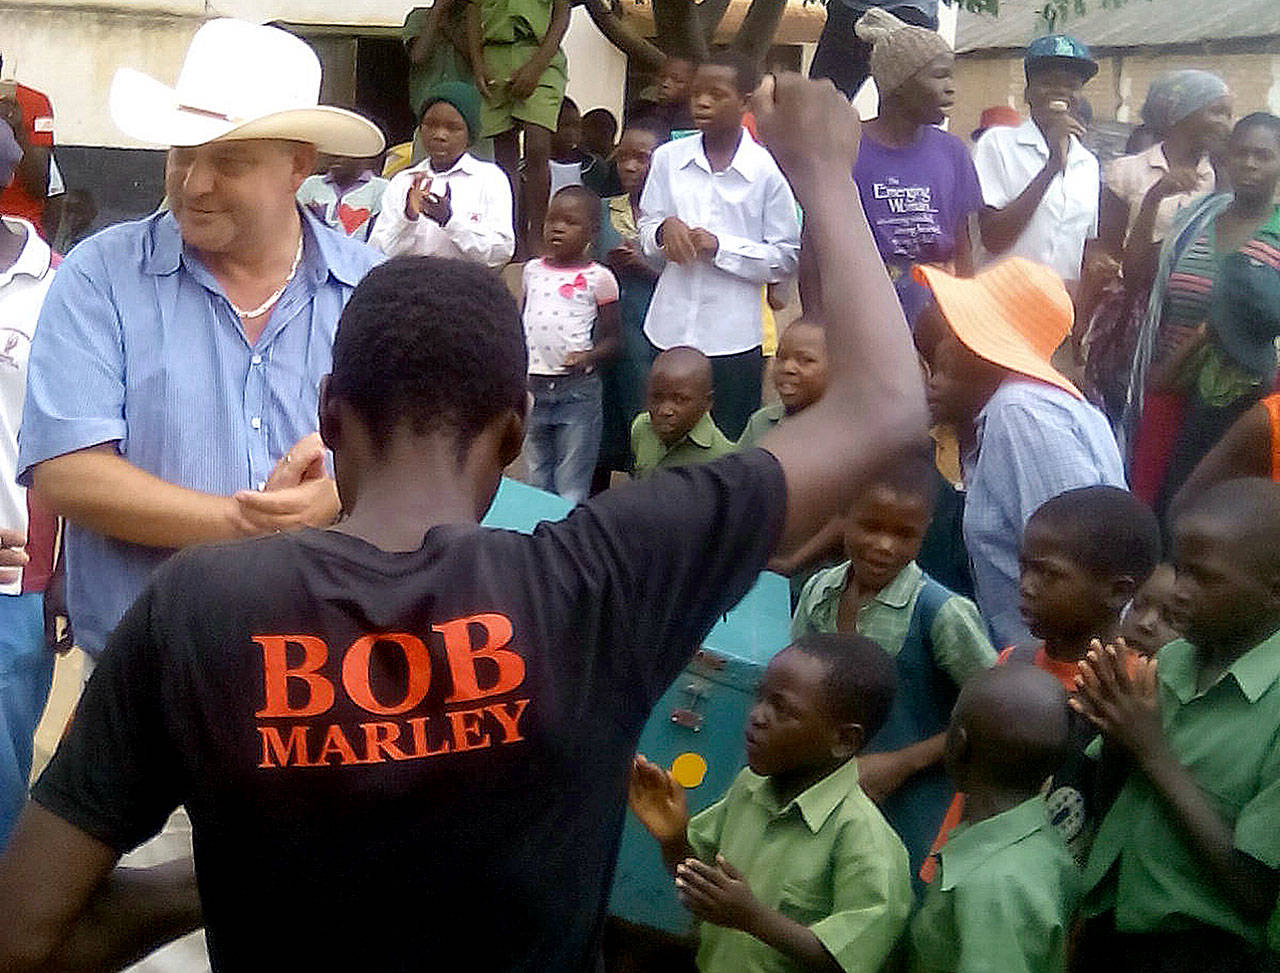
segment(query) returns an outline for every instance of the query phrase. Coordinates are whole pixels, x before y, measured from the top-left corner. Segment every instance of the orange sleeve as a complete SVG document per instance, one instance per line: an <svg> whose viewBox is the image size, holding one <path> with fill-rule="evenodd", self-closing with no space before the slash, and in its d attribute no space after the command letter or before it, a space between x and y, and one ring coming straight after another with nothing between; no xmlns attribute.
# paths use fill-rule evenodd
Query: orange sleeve
<svg viewBox="0 0 1280 973"><path fill-rule="evenodd" d="M1270 430L1270 476L1273 482L1280 482L1280 394L1273 394L1263 398L1261 402L1268 414Z"/></svg>

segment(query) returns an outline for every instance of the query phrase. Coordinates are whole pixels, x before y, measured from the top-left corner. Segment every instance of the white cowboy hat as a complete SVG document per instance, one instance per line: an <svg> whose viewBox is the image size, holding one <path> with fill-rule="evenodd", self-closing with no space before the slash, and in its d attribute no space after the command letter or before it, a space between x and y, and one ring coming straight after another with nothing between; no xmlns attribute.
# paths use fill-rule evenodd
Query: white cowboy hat
<svg viewBox="0 0 1280 973"><path fill-rule="evenodd" d="M112 119L123 132L143 142L166 146L193 146L221 140L280 139L312 143L323 153L364 158L380 153L386 144L378 126L354 112L318 104L322 69L315 52L301 39L283 30L234 19L214 19L201 26L192 39L176 87L170 87L130 67L117 70L108 98Z"/></svg>

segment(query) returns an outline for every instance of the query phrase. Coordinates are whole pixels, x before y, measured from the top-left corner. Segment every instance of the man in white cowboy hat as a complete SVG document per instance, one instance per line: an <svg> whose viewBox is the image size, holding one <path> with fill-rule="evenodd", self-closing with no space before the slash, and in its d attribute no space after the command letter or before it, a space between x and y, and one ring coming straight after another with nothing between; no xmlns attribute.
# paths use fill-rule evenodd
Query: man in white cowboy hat
<svg viewBox="0 0 1280 973"><path fill-rule="evenodd" d="M364 158L381 152L384 138L375 125L350 111L318 105L322 69L312 48L285 31L224 18L207 23L195 34L175 88L128 68L117 72L110 93L111 115L120 129L138 140L169 147L166 171L167 212L107 229L77 246L49 291L32 349L18 466L19 478L68 520L68 607L78 644L93 658L104 650L106 638L160 563L179 547L333 522L339 509L336 491L325 470L316 427L319 383L328 370L338 318L355 285L381 257L323 225L297 207L294 193L312 169L317 151Z"/></svg>

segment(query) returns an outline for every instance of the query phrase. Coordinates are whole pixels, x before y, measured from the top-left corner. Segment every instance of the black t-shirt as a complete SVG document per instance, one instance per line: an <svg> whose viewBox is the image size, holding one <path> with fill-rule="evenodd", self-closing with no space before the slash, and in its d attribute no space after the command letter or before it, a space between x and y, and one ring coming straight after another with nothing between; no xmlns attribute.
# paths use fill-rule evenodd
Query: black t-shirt
<svg viewBox="0 0 1280 973"><path fill-rule="evenodd" d="M436 526L415 553L388 553L336 531L311 531L187 550L166 563L117 628L85 692L70 733L33 791L39 804L123 853L157 832L172 809L184 803L193 821L196 862L211 957L218 970L423 970L465 963L468 970L572 971L592 968L620 835L631 756L648 712L717 619L747 591L778 540L786 489L779 463L765 451L757 450L674 471L598 496L559 523L541 525L532 536L468 525Z"/></svg>

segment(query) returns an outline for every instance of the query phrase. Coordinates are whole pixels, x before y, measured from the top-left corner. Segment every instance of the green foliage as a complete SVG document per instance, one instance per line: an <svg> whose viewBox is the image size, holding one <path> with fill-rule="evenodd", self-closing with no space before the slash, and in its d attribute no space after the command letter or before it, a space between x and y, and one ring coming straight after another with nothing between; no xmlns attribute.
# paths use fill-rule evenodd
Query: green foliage
<svg viewBox="0 0 1280 973"><path fill-rule="evenodd" d="M1063 27L1073 17L1080 17L1086 15L1091 4L1095 4L1104 9L1116 9L1123 5L1127 0L1046 0L1038 11L1039 17L1047 32L1054 32ZM962 0L964 9L969 12L993 15L999 15L1000 0Z"/></svg>

